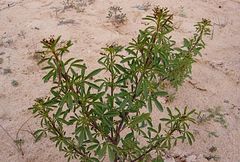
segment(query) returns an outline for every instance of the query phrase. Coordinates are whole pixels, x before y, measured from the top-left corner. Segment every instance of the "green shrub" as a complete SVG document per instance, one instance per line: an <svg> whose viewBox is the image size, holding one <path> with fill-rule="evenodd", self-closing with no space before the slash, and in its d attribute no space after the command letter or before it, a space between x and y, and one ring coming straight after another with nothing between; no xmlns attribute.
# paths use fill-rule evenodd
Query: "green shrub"
<svg viewBox="0 0 240 162"><path fill-rule="evenodd" d="M153 11L153 15L143 18L151 24L145 29L139 31L139 35L129 43L129 46L125 47L115 44L110 45L104 48L101 57L98 61L100 67L89 72L83 60L71 58L65 61L62 57L69 52L69 48L72 44L71 41L60 43L60 37L41 41L45 50L39 53L44 57L39 61L45 65L43 69L48 73L43 77L44 83L52 79L53 85L50 91L51 95L49 97L37 99L35 104L30 108L35 116L41 119L41 128L35 132L36 139L48 135L51 139L61 151L65 152L65 156L69 159L79 159L79 161L93 162L104 161L103 159L107 157L110 161L117 162L161 161L165 151L175 145L179 141L184 142L186 139L191 145L194 140L193 134L189 130L189 123L195 122L192 116L195 110L189 111L185 108L182 112L177 108L173 109L167 108L167 117L155 120L151 117L152 109L156 107L159 111L159 117L164 109L158 98L168 95L159 85L163 82L167 81L177 88L191 72L191 68L195 56L200 55L200 50L205 47L202 37L209 34L210 21L204 19L196 25L196 32L192 39L184 39L183 47L177 48L169 33L173 32L172 16L166 8L161 9L157 7Z"/></svg>

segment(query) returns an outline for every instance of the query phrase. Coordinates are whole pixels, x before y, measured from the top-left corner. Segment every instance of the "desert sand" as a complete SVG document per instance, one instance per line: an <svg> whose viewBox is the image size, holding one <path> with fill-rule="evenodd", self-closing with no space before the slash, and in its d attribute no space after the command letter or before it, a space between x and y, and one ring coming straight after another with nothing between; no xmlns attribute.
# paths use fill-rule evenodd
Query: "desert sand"
<svg viewBox="0 0 240 162"><path fill-rule="evenodd" d="M109 43L114 42L125 45L138 34L138 29L144 27L143 17L152 12L151 8L155 6L168 7L174 15L174 23L175 27L174 38L181 42L183 37L190 37L194 32L194 24L204 18L211 19L213 26L211 35L206 38L206 48L202 52L202 57L198 57L193 67L192 78L187 79L183 86L178 89L172 102L165 104L172 107L176 106L181 107L187 106L202 111L202 115L198 118L198 123L190 128L194 131L196 140L193 146L181 144L169 151L166 161L173 162L211 162L215 161L224 162L240 162L240 54L240 0L234 0L120 0L96 0L79 10L72 8L65 9L62 0L0 0L0 127L0 162L63 162L67 161L63 156L48 139L44 139L39 142L35 143L31 134L38 126L38 119L31 118L32 114L28 109L34 102L34 98L47 96L51 84L44 84L41 78L44 73L37 64L37 58L34 53L41 49L40 40L51 35L62 35L63 40L73 40L74 44L68 57L83 58L91 68L97 66L97 60L102 47ZM127 16L127 22L117 28L106 18L109 7L115 5L122 7ZM142 7L146 3L151 4L145 11Z"/></svg>

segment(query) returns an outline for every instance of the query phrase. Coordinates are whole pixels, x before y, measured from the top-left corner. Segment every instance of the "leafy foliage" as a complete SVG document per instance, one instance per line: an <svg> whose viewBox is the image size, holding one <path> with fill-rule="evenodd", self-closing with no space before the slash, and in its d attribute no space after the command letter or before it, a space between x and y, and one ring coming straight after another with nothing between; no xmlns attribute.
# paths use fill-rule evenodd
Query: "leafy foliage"
<svg viewBox="0 0 240 162"><path fill-rule="evenodd" d="M111 6L109 9L107 17L110 21L111 23L117 27L122 24L124 24L127 20L126 14L122 12L122 8L118 6Z"/></svg>
<svg viewBox="0 0 240 162"><path fill-rule="evenodd" d="M200 54L200 50L204 47L203 36L209 34L210 21L204 20L196 24L196 32L192 39L184 39L184 43L182 47L176 47L175 42L168 34L173 31L172 20L172 16L167 9L154 8L153 16L148 16L144 19L151 23L146 29L139 31L139 35L129 43L129 46L125 47L115 44L110 45L104 48L101 57L98 61L100 67L89 72L83 60L71 58L67 60L63 60L63 56L69 52L69 49L72 45L71 41L64 42L60 42L60 37L41 41L44 51L40 52L43 57L40 63L44 64L43 70L47 70L47 74L43 77L44 83L52 80L54 85L50 90L51 94L49 97L37 99L31 110L35 116L41 119L41 128L35 132L36 139L48 135L52 141L56 143L56 147L61 151L65 152L65 156L70 160L75 158L81 161L93 162L104 161L107 155L110 161L119 162L129 161L131 162L150 161L161 162L164 151L177 144L179 140L183 142L187 140L191 145L194 140L193 134L189 130L189 123L196 121L191 117L195 110L188 111L186 106L182 113L178 108L173 109L167 108L167 116L157 121L153 121L151 115L152 111L156 108L160 113L165 109L158 99L168 95L159 85L161 82L168 81L174 86L178 87L191 72L191 66L194 61L194 57ZM157 124L157 128L153 127Z"/></svg>
<svg viewBox="0 0 240 162"><path fill-rule="evenodd" d="M86 6L93 4L95 0L63 0L63 4L64 8L63 11L65 11L67 9L74 9L78 12L82 12L84 11Z"/></svg>
<svg viewBox="0 0 240 162"><path fill-rule="evenodd" d="M215 122L216 122L220 123L222 127L227 128L227 123L225 118L225 114L222 112L221 107L217 106L219 107L217 107L206 109L208 110L202 113L201 111L198 115L198 121L197 121L199 124L213 120Z"/></svg>

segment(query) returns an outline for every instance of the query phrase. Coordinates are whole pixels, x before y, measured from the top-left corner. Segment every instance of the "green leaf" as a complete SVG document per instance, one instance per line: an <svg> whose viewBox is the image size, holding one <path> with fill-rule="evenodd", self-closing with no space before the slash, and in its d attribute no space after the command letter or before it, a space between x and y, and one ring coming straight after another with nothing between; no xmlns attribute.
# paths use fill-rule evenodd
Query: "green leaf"
<svg viewBox="0 0 240 162"><path fill-rule="evenodd" d="M64 64L65 65L66 65L73 60L75 59L73 58L71 58L67 60Z"/></svg>
<svg viewBox="0 0 240 162"><path fill-rule="evenodd" d="M46 136L46 134L45 130L41 129L39 130L38 130L34 132L35 142L38 142L45 134Z"/></svg>
<svg viewBox="0 0 240 162"><path fill-rule="evenodd" d="M161 123L159 123L158 128L158 133L160 133L162 129Z"/></svg>
<svg viewBox="0 0 240 162"><path fill-rule="evenodd" d="M114 127L113 126L113 123L109 120L107 120L109 119L104 117L106 116L102 117L102 123L110 128Z"/></svg>
<svg viewBox="0 0 240 162"><path fill-rule="evenodd" d="M148 88L147 83L148 85L147 81L143 81L142 84L142 86L144 98L147 98L148 96Z"/></svg>
<svg viewBox="0 0 240 162"><path fill-rule="evenodd" d="M81 59L77 59L70 64L76 64L84 61Z"/></svg>
<svg viewBox="0 0 240 162"><path fill-rule="evenodd" d="M87 79L91 79L91 78L99 73L104 69L102 68L98 68L100 69L97 69L88 74L85 78L87 81Z"/></svg>
<svg viewBox="0 0 240 162"><path fill-rule="evenodd" d="M142 19L144 20L148 20L149 21L156 22L156 18L152 16L147 16Z"/></svg>
<svg viewBox="0 0 240 162"><path fill-rule="evenodd" d="M54 70L51 70L48 74L43 77L44 82L48 82L49 80L53 75L54 74Z"/></svg>
<svg viewBox="0 0 240 162"><path fill-rule="evenodd" d="M40 70L44 70L53 69L55 68L51 66L47 66L45 67L44 67Z"/></svg>
<svg viewBox="0 0 240 162"><path fill-rule="evenodd" d="M150 117L150 113L144 113L139 116L137 116L129 123L129 127L133 127L142 122L149 119Z"/></svg>
<svg viewBox="0 0 240 162"><path fill-rule="evenodd" d="M85 82L86 84L92 88L99 90L100 90L100 87L93 83L86 81Z"/></svg>
<svg viewBox="0 0 240 162"><path fill-rule="evenodd" d="M125 137L125 139L129 139L130 140L134 137L134 133L132 132L130 133L128 133Z"/></svg>
<svg viewBox="0 0 240 162"><path fill-rule="evenodd" d="M67 96L67 104L68 108L72 109L73 107L73 101L71 93L68 93Z"/></svg>
<svg viewBox="0 0 240 162"><path fill-rule="evenodd" d="M103 112L104 113L100 107L96 106L95 107L93 110L97 116L102 116Z"/></svg>
<svg viewBox="0 0 240 162"><path fill-rule="evenodd" d="M80 131L78 139L79 145L82 146L85 139L85 131L83 127L80 127Z"/></svg>
<svg viewBox="0 0 240 162"><path fill-rule="evenodd" d="M148 97L148 106L147 107L149 112L151 113L152 111L152 101L151 97Z"/></svg>
<svg viewBox="0 0 240 162"><path fill-rule="evenodd" d="M190 48L190 43L185 37L184 39L184 46L188 48Z"/></svg>
<svg viewBox="0 0 240 162"><path fill-rule="evenodd" d="M123 67L122 65L116 64L114 65L121 71L125 73L127 73L127 68Z"/></svg>
<svg viewBox="0 0 240 162"><path fill-rule="evenodd" d="M157 98L154 97L152 98L156 106L160 112L163 112L163 108L161 104L157 99Z"/></svg>
<svg viewBox="0 0 240 162"><path fill-rule="evenodd" d="M107 145L108 144L104 143L102 148L99 149L99 151L97 151L97 155L99 156L99 160L100 159L104 158L102 157L105 156L107 149Z"/></svg>
<svg viewBox="0 0 240 162"><path fill-rule="evenodd" d="M91 157L90 160L90 162L100 162L97 158Z"/></svg>
<svg viewBox="0 0 240 162"><path fill-rule="evenodd" d="M85 131L87 135L89 140L92 140L93 138L92 134L89 128L85 128Z"/></svg>
<svg viewBox="0 0 240 162"><path fill-rule="evenodd" d="M78 64L74 64L70 66L75 67L76 67L80 69L86 69L86 66L84 65Z"/></svg>
<svg viewBox="0 0 240 162"><path fill-rule="evenodd" d="M129 98L125 98L121 103L119 107L120 110L125 108L129 100Z"/></svg>
<svg viewBox="0 0 240 162"><path fill-rule="evenodd" d="M169 94L167 92L163 91L159 91L152 94L157 97L159 96L160 97L167 96Z"/></svg>
<svg viewBox="0 0 240 162"><path fill-rule="evenodd" d="M129 61L137 57L128 57L123 59L122 58L121 63L124 63Z"/></svg>
<svg viewBox="0 0 240 162"><path fill-rule="evenodd" d="M86 149L90 151L92 150L95 150L99 145L100 144L94 144L90 146Z"/></svg>
<svg viewBox="0 0 240 162"><path fill-rule="evenodd" d="M191 146L193 143L194 140L195 142L195 139L192 133L190 132L186 132L186 137L188 141L188 142Z"/></svg>
<svg viewBox="0 0 240 162"><path fill-rule="evenodd" d="M164 162L164 161L160 155L159 157L158 157L152 160L154 161L151 162Z"/></svg>
<svg viewBox="0 0 240 162"><path fill-rule="evenodd" d="M76 67L82 69L86 69L87 68L84 63L83 65L79 63L83 61L82 59L78 59L74 61L73 61L70 66L71 67Z"/></svg>
<svg viewBox="0 0 240 162"><path fill-rule="evenodd" d="M38 66L39 65L48 60L50 59L48 58L43 58L38 62ZM44 54L44 52L36 52L36 54Z"/></svg>
<svg viewBox="0 0 240 162"><path fill-rule="evenodd" d="M115 154L116 155L114 151L113 150L109 144L108 146L108 153L110 162L114 162L115 158Z"/></svg>
<svg viewBox="0 0 240 162"><path fill-rule="evenodd" d="M103 115L107 117L109 117L107 118L118 116L119 114L119 112L115 110L111 110L109 111Z"/></svg>

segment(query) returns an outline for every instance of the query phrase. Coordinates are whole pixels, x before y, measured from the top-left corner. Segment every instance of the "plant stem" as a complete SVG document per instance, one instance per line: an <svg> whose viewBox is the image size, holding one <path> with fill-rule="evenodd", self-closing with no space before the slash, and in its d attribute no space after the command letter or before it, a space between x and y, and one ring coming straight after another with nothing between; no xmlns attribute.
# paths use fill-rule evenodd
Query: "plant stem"
<svg viewBox="0 0 240 162"><path fill-rule="evenodd" d="M111 101L111 108L114 109L114 74L113 67L114 59L113 54L114 53L110 52L110 65L109 70L111 74L111 80L110 78L111 82L110 85L111 91L110 89L111 93L110 91ZM114 140L114 143L117 143L117 137L114 137L114 131L112 127L111 129L111 138L115 139ZM112 119L113 121L113 118Z"/></svg>
<svg viewBox="0 0 240 162"><path fill-rule="evenodd" d="M71 91L76 94L77 94L73 87L70 83L69 77L66 73L62 73L61 71L60 60L58 57L58 56L54 50L52 52L57 62L57 66L59 66L58 69L58 74L60 75L59 79L61 79L63 77L67 83L69 83ZM91 121L91 124L94 129L100 132L101 132L101 131L96 122L97 121L91 120L89 121ZM106 136L108 140L113 141L114 141L113 138L109 137L111 136L105 135ZM87 115L90 120L90 117L89 116L89 115L85 113L85 115ZM113 90L111 90L111 91L113 95ZM79 104L81 105L81 103L79 100ZM61 81L62 80L58 81L61 82Z"/></svg>
<svg viewBox="0 0 240 162"><path fill-rule="evenodd" d="M155 142L157 143L151 147L145 152L138 157L133 160L131 160L131 162L135 162L140 160L141 159L146 155L156 148L160 145L162 141L157 141L159 142ZM172 131L171 129L169 133L167 133L167 136L171 136L176 130L177 129L172 129Z"/></svg>
<svg viewBox="0 0 240 162"><path fill-rule="evenodd" d="M151 62L149 62L152 58L151 54L155 43L157 39L157 35L160 31L161 26L160 24L161 22L159 17L157 21L157 26L156 31L152 36L152 44L148 53L147 54L147 58L144 64L144 69L142 73L141 74L140 78L137 80L136 81L136 86L134 92L133 91L132 101L134 101L137 96L137 90L140 82L141 84L142 80L144 77L146 70ZM117 133L115 134L118 134L118 136L123 129L123 124L125 120L129 113L124 113L124 116L123 114L122 119L120 123L117 128ZM172 17L172 15L170 15L166 21L165 20L164 24L168 22Z"/></svg>
<svg viewBox="0 0 240 162"><path fill-rule="evenodd" d="M69 145L80 155L84 157L89 157L87 155L78 150L74 144L74 143L67 141L67 138L64 137L64 136L59 129L58 130L53 120L47 115L46 117L50 123L52 127L55 131L56 132L57 132L60 137L65 139L66 140L68 144Z"/></svg>
<svg viewBox="0 0 240 162"><path fill-rule="evenodd" d="M6 134L13 142L15 145L17 150L20 151L22 156L24 155L24 153L21 147L21 145L19 145L14 141L16 141L9 133L1 124L0 126L2 129Z"/></svg>

